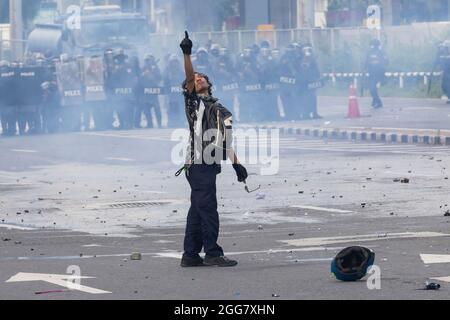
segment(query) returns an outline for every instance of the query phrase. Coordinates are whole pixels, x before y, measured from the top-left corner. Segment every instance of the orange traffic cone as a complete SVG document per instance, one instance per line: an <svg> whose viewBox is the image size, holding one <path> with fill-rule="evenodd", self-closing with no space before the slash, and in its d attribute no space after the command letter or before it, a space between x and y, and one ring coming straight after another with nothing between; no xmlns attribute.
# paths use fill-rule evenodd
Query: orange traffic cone
<svg viewBox="0 0 450 320"><path fill-rule="evenodd" d="M361 117L357 96L357 91L355 86L351 85L349 91L349 105L348 116L346 116L350 119L354 119L359 118Z"/></svg>

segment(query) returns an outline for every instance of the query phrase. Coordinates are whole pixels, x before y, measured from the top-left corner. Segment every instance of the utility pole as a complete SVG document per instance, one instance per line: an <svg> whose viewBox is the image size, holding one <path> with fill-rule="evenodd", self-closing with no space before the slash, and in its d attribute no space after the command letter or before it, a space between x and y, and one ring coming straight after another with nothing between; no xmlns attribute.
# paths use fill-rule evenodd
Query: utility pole
<svg viewBox="0 0 450 320"><path fill-rule="evenodd" d="M17 60L23 58L23 25L22 4L22 0L9 0L10 12L10 37L12 53L12 57Z"/></svg>

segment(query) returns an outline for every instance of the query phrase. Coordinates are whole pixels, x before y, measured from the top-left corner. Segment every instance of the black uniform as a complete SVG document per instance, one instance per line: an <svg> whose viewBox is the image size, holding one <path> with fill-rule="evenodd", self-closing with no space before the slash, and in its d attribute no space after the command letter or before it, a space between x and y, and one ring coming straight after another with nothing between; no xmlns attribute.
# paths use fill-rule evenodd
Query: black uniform
<svg viewBox="0 0 450 320"><path fill-rule="evenodd" d="M188 153L188 168L186 174L187 179L192 189L191 198L191 207L188 214L185 240L184 245L185 256L193 259L198 258L203 247L207 256L212 257L220 257L224 255L223 249L217 243L220 228L216 191L216 177L221 171L220 161L223 160L223 148L214 149L213 155L218 162L211 164L203 157L203 152L210 146L210 142L201 141L199 137L203 136L203 133L212 128L217 128L217 121L219 117L220 130L230 132L232 124L232 114L218 102L218 100L211 97L198 97L194 91L191 95L185 94L185 101L186 113L190 130L190 147ZM197 122L201 120L201 125Z"/></svg>
<svg viewBox="0 0 450 320"><path fill-rule="evenodd" d="M300 104L300 118L304 120L313 119L321 119L317 111L317 89L322 86L321 76L316 59L313 56L311 51L308 55L306 51L300 61L298 81L298 91L301 95L299 100Z"/></svg>
<svg viewBox="0 0 450 320"><path fill-rule="evenodd" d="M16 135L16 101L17 91L15 85L15 80L16 68L12 67L4 67L0 72L0 89L1 93L0 104L1 120L3 131L3 135L10 136Z"/></svg>
<svg viewBox="0 0 450 320"><path fill-rule="evenodd" d="M231 108L234 104L235 96L239 89L237 79L233 62L230 57L226 56L222 56L216 60L217 64L213 66L215 70L214 74L215 78L214 83L217 90L215 94L223 103Z"/></svg>
<svg viewBox="0 0 450 320"><path fill-rule="evenodd" d="M112 87L112 99L118 115L120 124L120 129L131 129L134 121L134 105L136 102L136 94L135 92L138 80L136 71L134 67L126 62L124 58L116 57L116 64L110 75L110 84Z"/></svg>
<svg viewBox="0 0 450 320"><path fill-rule="evenodd" d="M164 71L164 87L167 95L168 109L168 126L171 128L180 128L184 126L184 118L183 114L184 112L182 95L182 91L181 83L185 80L185 76L180 64L179 60L171 58L168 63L168 65Z"/></svg>
<svg viewBox="0 0 450 320"><path fill-rule="evenodd" d="M439 48L437 57L435 63L435 68L432 69L436 69L437 66L443 72L442 83L441 87L443 92L448 98L449 99L447 103L450 103L450 52L449 48L446 44L442 44Z"/></svg>
<svg viewBox="0 0 450 320"><path fill-rule="evenodd" d="M280 66L280 98L281 98L285 114L286 120L293 120L298 118L297 113L296 107L298 104L298 99L296 91L297 87L297 72L295 64L295 57L292 51L290 50L285 53L281 59Z"/></svg>
<svg viewBox="0 0 450 320"><path fill-rule="evenodd" d="M379 96L378 91L378 84L384 82L387 63L387 59L384 52L381 48L378 39L372 42L371 48L367 56L366 60L366 64L365 70L369 72L368 84L371 95L373 99L372 104L373 108L380 108L384 106Z"/></svg>
<svg viewBox="0 0 450 320"><path fill-rule="evenodd" d="M153 119L151 111L153 108L155 111L157 124L160 128L162 124L162 118L159 100L159 97L162 93L161 82L162 78L160 69L154 60L149 60L140 71L138 91L139 102L136 109L135 116L135 128L140 126L142 111L147 118L147 128L153 128Z"/></svg>
<svg viewBox="0 0 450 320"><path fill-rule="evenodd" d="M278 121L280 118L278 107L278 98L280 87L279 81L280 77L279 71L277 63L269 53L265 55L261 55L260 60L261 74L260 72L261 82L263 85L262 97L261 101L260 120L271 121ZM265 52L269 49L264 49L261 51Z"/></svg>
<svg viewBox="0 0 450 320"><path fill-rule="evenodd" d="M260 100L263 87L262 88L260 69L259 65L253 52L242 57L237 69L238 70L240 91L240 122L248 122L259 121L259 115L261 114L260 105Z"/></svg>
<svg viewBox="0 0 450 320"><path fill-rule="evenodd" d="M40 108L42 104L42 100L43 94L41 85L43 82L43 68L36 66L26 66L17 69L15 80L15 89L20 93L17 97L16 103L18 108L18 121L20 134L24 134L28 123L29 133L40 133L42 130L42 124L40 112Z"/></svg>

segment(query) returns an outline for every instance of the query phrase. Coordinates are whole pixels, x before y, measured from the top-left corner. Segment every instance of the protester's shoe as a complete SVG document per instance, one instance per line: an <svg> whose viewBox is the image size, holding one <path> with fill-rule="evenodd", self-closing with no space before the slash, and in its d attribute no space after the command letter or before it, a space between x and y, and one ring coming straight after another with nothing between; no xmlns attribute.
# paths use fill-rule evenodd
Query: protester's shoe
<svg viewBox="0 0 450 320"><path fill-rule="evenodd" d="M185 268L192 267L201 267L206 265L204 265L204 261L201 257L191 258L193 257L183 256L181 263L181 267Z"/></svg>
<svg viewBox="0 0 450 320"><path fill-rule="evenodd" d="M238 262L227 258L227 257L224 256L220 257L212 257L206 256L204 260L204 265L209 266L228 267L233 267L237 265L239 263Z"/></svg>

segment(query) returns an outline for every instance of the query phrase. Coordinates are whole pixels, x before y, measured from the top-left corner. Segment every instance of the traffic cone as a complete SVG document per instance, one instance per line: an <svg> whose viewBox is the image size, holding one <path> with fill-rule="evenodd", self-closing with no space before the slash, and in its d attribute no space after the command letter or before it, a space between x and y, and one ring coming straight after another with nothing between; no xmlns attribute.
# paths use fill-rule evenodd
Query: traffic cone
<svg viewBox="0 0 450 320"><path fill-rule="evenodd" d="M362 117L361 116L359 108L358 100L357 95L357 91L355 86L351 85L349 91L349 105L348 116L346 116L350 119L354 119Z"/></svg>

